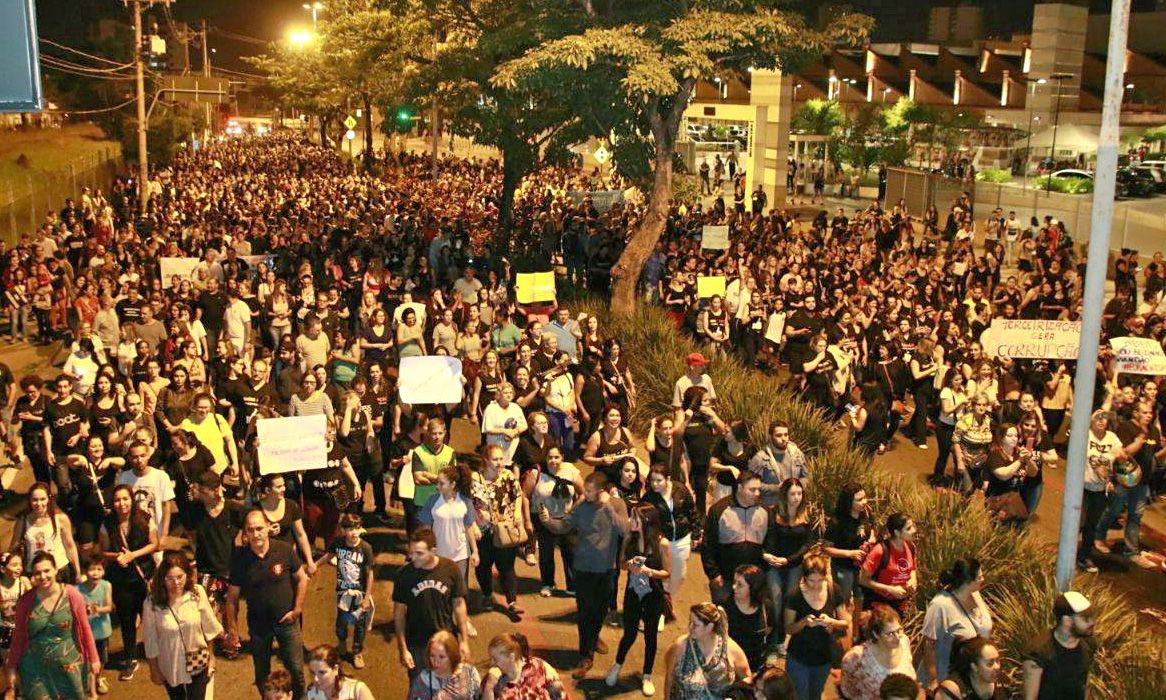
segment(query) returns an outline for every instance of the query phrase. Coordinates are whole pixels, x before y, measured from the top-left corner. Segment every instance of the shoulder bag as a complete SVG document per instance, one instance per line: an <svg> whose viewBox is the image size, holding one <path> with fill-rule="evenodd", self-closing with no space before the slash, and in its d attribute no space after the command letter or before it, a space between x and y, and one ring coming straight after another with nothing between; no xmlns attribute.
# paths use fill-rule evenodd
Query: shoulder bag
<svg viewBox="0 0 1166 700"><path fill-rule="evenodd" d="M493 529L492 540L495 547L502 548L512 548L528 542L528 534L520 519L520 505L516 501L514 516L508 520L499 520L493 523ZM510 482L511 487L516 487L516 482Z"/></svg>
<svg viewBox="0 0 1166 700"><path fill-rule="evenodd" d="M210 663L210 646L209 642L199 649L188 649L182 631L182 622L172 607L168 605L168 610L178 626L178 635L184 651L185 659L185 669L192 678L208 670ZM205 633L202 633L200 616L200 631L203 635L205 640Z"/></svg>

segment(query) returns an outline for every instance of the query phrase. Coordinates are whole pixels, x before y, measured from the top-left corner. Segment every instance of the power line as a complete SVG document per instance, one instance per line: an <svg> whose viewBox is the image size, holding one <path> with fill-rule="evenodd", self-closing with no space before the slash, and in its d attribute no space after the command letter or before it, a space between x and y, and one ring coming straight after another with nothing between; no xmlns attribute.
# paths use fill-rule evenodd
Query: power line
<svg viewBox="0 0 1166 700"><path fill-rule="evenodd" d="M133 76L122 74L115 75L105 74L96 74L77 70L72 66L66 63L58 63L54 58L42 54L41 59L42 65L46 68L70 75L98 80L117 81L122 81L133 80Z"/></svg>
<svg viewBox="0 0 1166 700"><path fill-rule="evenodd" d="M119 69L131 67L134 62L123 63L104 57L87 53L66 45L44 38L40 38L40 41L63 50L100 62L112 64Z"/></svg>
<svg viewBox="0 0 1166 700"><path fill-rule="evenodd" d="M63 109L51 110L53 111L72 115L93 114L109 112L115 111L123 108L135 102L136 98L132 98L122 103L111 107L88 110L77 110Z"/></svg>
<svg viewBox="0 0 1166 700"><path fill-rule="evenodd" d="M216 27L208 27L208 31L222 37L246 43L256 44L262 46L267 46L271 44L271 40L266 40L250 36L227 31Z"/></svg>
<svg viewBox="0 0 1166 700"><path fill-rule="evenodd" d="M261 80L267 80L268 76L229 69L217 66L213 66L212 70L217 71L231 75Z"/></svg>

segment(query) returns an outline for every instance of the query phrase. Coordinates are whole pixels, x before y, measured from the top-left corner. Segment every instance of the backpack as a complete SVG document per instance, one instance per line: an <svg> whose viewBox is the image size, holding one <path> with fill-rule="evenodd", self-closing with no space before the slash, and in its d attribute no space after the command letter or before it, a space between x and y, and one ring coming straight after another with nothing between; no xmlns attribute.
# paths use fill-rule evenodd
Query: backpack
<svg viewBox="0 0 1166 700"><path fill-rule="evenodd" d="M882 554L879 563L874 572L871 573L871 580L877 580L880 573L887 568L890 562L891 554L891 548L889 539L884 539L879 542L883 548ZM907 548L911 555L913 560L916 558L916 549L913 543L907 542Z"/></svg>

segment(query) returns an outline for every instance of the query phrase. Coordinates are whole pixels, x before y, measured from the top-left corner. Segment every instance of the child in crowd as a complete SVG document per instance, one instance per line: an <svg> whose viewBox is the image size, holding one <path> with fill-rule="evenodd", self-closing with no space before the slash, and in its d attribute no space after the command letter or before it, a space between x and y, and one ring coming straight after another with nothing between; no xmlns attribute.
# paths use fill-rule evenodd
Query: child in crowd
<svg viewBox="0 0 1166 700"><path fill-rule="evenodd" d="M285 669L276 669L270 673L263 685L262 694L263 700L291 700L293 695L292 692L292 680L290 675Z"/></svg>
<svg viewBox="0 0 1166 700"><path fill-rule="evenodd" d="M4 553L0 558L0 663L6 660L15 627L15 612L16 604L20 597L31 588L28 578L23 575L23 563L21 555L17 553Z"/></svg>
<svg viewBox="0 0 1166 700"><path fill-rule="evenodd" d="M87 579L77 587L85 599L91 628L103 669L107 667L109 639L112 635L112 625L110 615L114 608L112 600L112 584L104 579L105 571L103 560L97 555L84 558L82 564L86 572ZM103 695L109 693L109 685L104 675L99 675L97 683L98 693Z"/></svg>
<svg viewBox="0 0 1166 700"><path fill-rule="evenodd" d="M347 654L348 626L353 626L352 664L355 669L364 669L365 663L362 652L365 636L373 614L373 602L372 591L374 554L371 545L362 539L363 531L360 514L346 513L340 517L340 535L329 545L328 552L317 561L317 567L332 557L336 567L336 594L337 604L336 631L339 652L342 657Z"/></svg>

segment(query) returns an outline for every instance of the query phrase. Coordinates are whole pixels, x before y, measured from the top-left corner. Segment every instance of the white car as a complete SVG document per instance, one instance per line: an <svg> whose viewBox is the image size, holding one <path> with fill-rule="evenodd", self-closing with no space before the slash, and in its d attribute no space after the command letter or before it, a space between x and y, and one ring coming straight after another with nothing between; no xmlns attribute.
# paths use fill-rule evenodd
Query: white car
<svg viewBox="0 0 1166 700"><path fill-rule="evenodd" d="M1093 180L1094 176L1092 172L1076 169L1064 169L1052 173L1053 177L1073 179L1086 179Z"/></svg>

